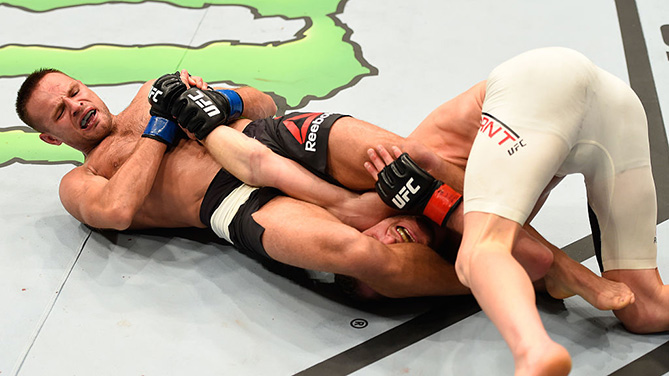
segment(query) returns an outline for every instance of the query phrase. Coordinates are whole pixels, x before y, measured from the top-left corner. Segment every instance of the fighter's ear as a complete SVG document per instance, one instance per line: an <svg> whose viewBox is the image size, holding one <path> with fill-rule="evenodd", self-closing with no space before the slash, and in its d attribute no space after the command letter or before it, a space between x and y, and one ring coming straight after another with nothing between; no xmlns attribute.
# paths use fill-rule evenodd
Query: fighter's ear
<svg viewBox="0 0 669 376"><path fill-rule="evenodd" d="M52 145L56 145L57 146L62 144L62 141L56 138L55 137L45 133L41 133L39 136L40 139L45 142Z"/></svg>

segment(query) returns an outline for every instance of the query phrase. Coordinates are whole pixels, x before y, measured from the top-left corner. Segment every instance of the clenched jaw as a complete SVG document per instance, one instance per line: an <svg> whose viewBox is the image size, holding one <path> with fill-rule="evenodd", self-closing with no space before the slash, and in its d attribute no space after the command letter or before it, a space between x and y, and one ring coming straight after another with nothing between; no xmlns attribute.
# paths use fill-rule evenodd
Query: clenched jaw
<svg viewBox="0 0 669 376"><path fill-rule="evenodd" d="M98 114L96 110L91 108L86 112L85 113L82 117L80 121L80 125L81 129L85 130L90 128L90 127L93 123L95 119L95 115Z"/></svg>
<svg viewBox="0 0 669 376"><path fill-rule="evenodd" d="M397 226L396 229L397 232L401 238L403 242L408 243L412 243L416 242L415 238L411 233L409 230L402 226Z"/></svg>

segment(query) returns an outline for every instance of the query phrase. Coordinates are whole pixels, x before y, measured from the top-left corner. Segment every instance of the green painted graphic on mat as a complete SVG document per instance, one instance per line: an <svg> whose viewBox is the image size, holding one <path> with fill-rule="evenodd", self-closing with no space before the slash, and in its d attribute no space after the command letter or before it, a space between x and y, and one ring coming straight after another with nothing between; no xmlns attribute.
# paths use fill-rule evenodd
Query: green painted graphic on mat
<svg viewBox="0 0 669 376"><path fill-rule="evenodd" d="M210 82L228 82L239 85L247 85L272 94L289 109L303 107L311 100L330 97L340 90L353 84L363 77L375 73L375 69L363 60L357 46L349 40L350 30L335 18L345 0L229 0L204 0L161 1L184 8L200 8L212 5L232 5L248 7L259 17L279 17L304 20L306 26L292 41L280 43L254 44L230 43L224 35L216 36L203 47L193 48L172 45L120 46L105 44L93 45L79 49L45 46L6 45L0 49L0 77L24 76L41 67L48 66L58 68L89 85L111 85L144 82L169 72L184 68ZM3 146L1 166L13 161L67 163L73 160L67 147L63 147L62 154L55 152L53 147L42 143L33 132L13 131L0 131L0 142ZM112 3L100 0L41 0L25 1L11 0L4 3L34 12L43 12L66 7ZM113 3L142 3L142 0L113 1Z"/></svg>

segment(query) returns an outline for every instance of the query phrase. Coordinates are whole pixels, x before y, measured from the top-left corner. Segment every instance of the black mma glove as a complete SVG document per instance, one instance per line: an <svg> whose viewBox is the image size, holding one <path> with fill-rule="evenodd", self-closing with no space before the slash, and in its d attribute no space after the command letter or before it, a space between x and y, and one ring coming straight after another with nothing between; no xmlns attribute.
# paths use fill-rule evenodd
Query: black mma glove
<svg viewBox="0 0 669 376"><path fill-rule="evenodd" d="M447 185L433 177L414 162L407 153L403 153L400 157L385 167L378 175L378 180L376 184L376 190L381 198L388 206L406 213L415 215L421 214L426 216L439 225L445 224L450 215L462 200L462 195L457 192Z"/></svg>
<svg viewBox="0 0 669 376"><path fill-rule="evenodd" d="M181 79L179 72L171 74L166 74L157 79L154 83L150 91L148 99L151 105L150 114L154 116L162 117L168 119L172 119L172 115L170 110L176 98L188 89L185 83Z"/></svg>
<svg viewBox="0 0 669 376"><path fill-rule="evenodd" d="M198 140L202 140L214 129L220 125L223 125L235 120L240 116L243 110L243 103L239 94L231 90L202 90L198 88L190 88L181 94L173 103L171 109L171 113L181 126L194 134Z"/></svg>

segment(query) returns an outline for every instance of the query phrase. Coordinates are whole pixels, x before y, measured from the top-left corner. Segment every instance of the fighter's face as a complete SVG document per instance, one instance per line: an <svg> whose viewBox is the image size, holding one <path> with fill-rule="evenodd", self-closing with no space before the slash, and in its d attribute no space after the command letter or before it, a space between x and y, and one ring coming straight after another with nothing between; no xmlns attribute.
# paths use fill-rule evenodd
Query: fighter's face
<svg viewBox="0 0 669 376"><path fill-rule="evenodd" d="M42 78L27 102L26 109L28 117L46 134L50 135L54 140L65 143L77 149L85 152L91 149L110 133L111 129L112 117L104 102L91 90L81 82L61 73L49 73Z"/></svg>
<svg viewBox="0 0 669 376"><path fill-rule="evenodd" d="M410 216L396 216L387 218L363 232L366 235L373 237L381 242L385 244L390 244L406 242L414 242L426 245L432 245L434 238L434 232L428 223L420 217Z"/></svg>

